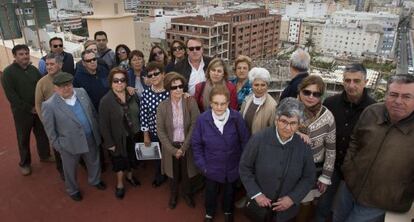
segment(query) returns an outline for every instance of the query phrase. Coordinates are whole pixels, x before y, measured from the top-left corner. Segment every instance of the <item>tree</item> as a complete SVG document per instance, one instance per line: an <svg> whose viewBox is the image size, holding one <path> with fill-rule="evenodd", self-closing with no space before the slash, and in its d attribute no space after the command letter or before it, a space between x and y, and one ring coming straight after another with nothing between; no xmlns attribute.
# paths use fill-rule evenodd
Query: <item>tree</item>
<svg viewBox="0 0 414 222"><path fill-rule="evenodd" d="M308 37L310 38L307 38L305 44L304 43L305 49L306 51L311 52L313 47L315 46L315 44L312 38Z"/></svg>

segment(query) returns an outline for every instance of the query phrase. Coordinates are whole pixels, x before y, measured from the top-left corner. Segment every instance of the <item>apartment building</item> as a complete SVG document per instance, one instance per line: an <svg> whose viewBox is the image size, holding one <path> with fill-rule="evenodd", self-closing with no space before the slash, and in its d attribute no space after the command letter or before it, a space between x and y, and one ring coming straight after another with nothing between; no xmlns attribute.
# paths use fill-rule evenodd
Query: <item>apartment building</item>
<svg viewBox="0 0 414 222"><path fill-rule="evenodd" d="M319 51L323 43L322 38L323 40L323 35L326 21L325 19L307 18L302 21L302 26L300 32L299 44L302 46L305 46L309 40L312 41L313 45L312 49L316 51Z"/></svg>
<svg viewBox="0 0 414 222"><path fill-rule="evenodd" d="M137 6L137 16L142 17L150 16L151 12L156 9L172 10L194 8L197 4L197 0L141 0L139 4Z"/></svg>
<svg viewBox="0 0 414 222"><path fill-rule="evenodd" d="M211 17L216 21L225 22L230 24L230 59L234 59L239 55L245 55L251 57L252 59L269 57L276 54L278 50L280 41L279 36L280 36L281 16L279 15L271 15L268 10L261 8L255 8L251 9L245 9L232 11L222 14L216 14Z"/></svg>
<svg viewBox="0 0 414 222"><path fill-rule="evenodd" d="M166 30L166 39L169 44L176 39L184 41L192 37L194 37L202 39L204 46L204 55L212 57L216 57L221 58L225 60L229 60L229 55L230 24L225 22L220 22L216 21L208 20L201 16L190 16L186 17L176 18L171 19L171 28Z"/></svg>

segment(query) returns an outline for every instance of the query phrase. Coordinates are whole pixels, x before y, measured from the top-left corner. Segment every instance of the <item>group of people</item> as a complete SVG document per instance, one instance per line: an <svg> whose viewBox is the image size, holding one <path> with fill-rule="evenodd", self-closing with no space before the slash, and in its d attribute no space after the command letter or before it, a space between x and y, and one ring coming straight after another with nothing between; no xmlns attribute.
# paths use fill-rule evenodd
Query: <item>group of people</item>
<svg viewBox="0 0 414 222"><path fill-rule="evenodd" d="M382 221L386 211L406 212L414 199L414 152L412 148L414 128L414 77L406 74L393 75L388 81L385 103L377 103L370 97L366 88L367 71L360 63L347 66L343 75L344 92L326 98L326 86L321 77L307 74L311 58L307 52L299 49L292 54L290 61L291 80L277 102L268 92L271 80L269 70L254 66L248 56L236 57L233 73L222 59L203 56L203 40L190 37L185 43L176 39L171 43L169 53L158 45L152 47L147 64L142 52L121 44L113 51L107 47L108 39L104 31L95 32L94 39L85 42L81 60L75 65L71 54L63 51L63 40L56 37L49 41L51 52L40 60L38 69L30 64L29 48L25 45L16 45L12 50L15 61L5 69L1 80L6 95L11 105L15 124L20 156L20 168L23 175L31 175L30 134L32 128L36 139L38 152L41 162L55 162L68 194L74 201L81 201L83 197L76 179L77 166L81 163L86 166L89 184L100 190L107 189L101 178L106 156L110 158L116 181L114 191L116 198L123 199L126 193L125 182L134 187L141 185L136 169L139 164L135 154L135 143L142 142L147 146L159 141L163 157L155 162L155 174L151 185L156 188L168 180L170 189L169 208L175 209L180 195L189 207L195 207L194 196L203 186L205 190L205 221L213 221L217 210L217 200L221 191L223 212L226 221L234 221L234 210L237 192L244 197L237 201L243 206L251 204L270 209L266 221L308 221L313 215L313 221L325 221L329 218L336 222L347 221ZM52 156L49 146L55 152Z"/></svg>

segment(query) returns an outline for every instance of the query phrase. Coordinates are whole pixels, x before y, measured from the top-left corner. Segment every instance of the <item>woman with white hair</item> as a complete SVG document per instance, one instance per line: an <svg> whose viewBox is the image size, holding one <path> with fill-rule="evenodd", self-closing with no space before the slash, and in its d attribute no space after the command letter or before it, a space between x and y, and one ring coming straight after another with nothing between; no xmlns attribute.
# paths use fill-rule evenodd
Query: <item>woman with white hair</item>
<svg viewBox="0 0 414 222"><path fill-rule="evenodd" d="M268 87L270 83L270 76L269 71L264 68L255 67L250 70L249 75L249 79L252 84L253 94L249 95L242 104L240 112L248 127L252 135L253 134L265 128L270 126L274 126L275 114L277 103L268 92Z"/></svg>

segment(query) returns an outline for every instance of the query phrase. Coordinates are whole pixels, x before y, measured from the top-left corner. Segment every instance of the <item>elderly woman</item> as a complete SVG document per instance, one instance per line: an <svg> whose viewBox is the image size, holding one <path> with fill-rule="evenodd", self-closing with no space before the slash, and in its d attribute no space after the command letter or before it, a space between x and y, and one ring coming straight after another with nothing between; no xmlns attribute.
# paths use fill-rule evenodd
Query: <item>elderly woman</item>
<svg viewBox="0 0 414 222"><path fill-rule="evenodd" d="M126 71L118 67L113 69L112 69L108 77L109 84L111 89L101 100L99 108L99 118L100 130L103 137L103 148L109 150L112 162L113 170L116 174L117 182L115 192L115 196L120 199L124 198L125 190L123 179L126 173L126 181L135 187L141 184L133 175L132 170L136 167L137 161L135 155L135 138L139 131L140 125L138 115L139 117L139 109L136 95L130 96L127 92L126 88L127 86L128 76Z"/></svg>
<svg viewBox="0 0 414 222"><path fill-rule="evenodd" d="M116 55L115 60L116 61L116 65L125 70L128 70L129 68L129 55L131 51L128 46L124 45L126 44L121 44L117 46L116 47L115 51Z"/></svg>
<svg viewBox="0 0 414 222"><path fill-rule="evenodd" d="M315 168L311 151L308 145L296 133L303 117L303 104L293 98L287 98L282 100L276 111L276 115L275 126L269 127L252 136L243 153L240 163L240 178L251 200L248 204L254 204L264 208L271 208L267 221L290 221L295 217L299 210L299 204L312 187L315 179ZM258 218L250 218L254 221L259 221Z"/></svg>
<svg viewBox="0 0 414 222"><path fill-rule="evenodd" d="M269 71L263 68L259 68L255 67L249 73L249 78L252 83L253 94L248 96L244 102L241 108L240 112L245 120L250 131L253 134L269 126L273 126L275 118L275 112L277 103L267 91L270 81L270 76Z"/></svg>
<svg viewBox="0 0 414 222"><path fill-rule="evenodd" d="M234 186L239 177L238 170L239 161L243 148L249 137L249 133L244 121L238 112L228 108L230 101L230 95L226 87L222 85L218 85L211 89L209 96L209 103L212 107L198 117L192 136L192 145L195 163L204 175L206 179L205 210L206 209L205 221L212 221L216 211L217 203L218 190L221 185L224 188L223 193L223 208L226 221L233 221Z"/></svg>
<svg viewBox="0 0 414 222"><path fill-rule="evenodd" d="M176 207L179 187L180 184L182 195L187 204L191 207L195 206L190 185L190 179L198 174L198 172L193 161L192 150L190 144L190 140L194 124L199 114L197 104L193 98L184 96L184 90L186 87L186 81L183 76L175 72L171 72L165 76L164 87L170 94L169 98L160 103L157 109L157 130L159 139L163 146L162 161L163 171L170 179L170 195L169 206L172 210Z"/></svg>
<svg viewBox="0 0 414 222"><path fill-rule="evenodd" d="M327 186L331 184L331 177L333 173L336 153L336 128L333 114L324 106L322 104L322 97L325 92L325 84L320 76L311 75L303 79L298 89L299 93L298 98L305 106L305 117L303 122L299 128L299 134L311 147L314 161L316 166L318 179L314 189L309 193L303 201L304 202L298 221L308 221L309 219L311 206L309 202L323 194L326 190Z"/></svg>
<svg viewBox="0 0 414 222"><path fill-rule="evenodd" d="M142 96L142 94L145 89L148 88L148 81L145 76L146 76L146 71L144 66L145 65L144 56L144 55L141 51L137 50L133 50L129 55L129 67L130 67L128 71L128 91L133 92L135 92L138 96L140 99Z"/></svg>
<svg viewBox="0 0 414 222"><path fill-rule="evenodd" d="M144 133L144 143L146 146L150 146L152 142L159 142L158 134L157 133L156 118L157 108L160 103L168 98L169 98L169 92L164 87L164 76L165 74L163 65L157 62L150 62L147 66L147 72L148 70L147 78L150 79L151 87L145 89L142 94L140 114L141 122L141 129ZM161 161L156 159L156 170L154 179L152 183L152 187L159 187L165 180L165 176L161 172Z"/></svg>
<svg viewBox="0 0 414 222"><path fill-rule="evenodd" d="M209 95L213 87L220 85L225 85L230 93L230 99L229 97L230 104L230 108L236 110L238 109L237 100L237 95L235 86L231 82L227 80L229 75L227 68L223 60L219 58L214 58L209 64L206 71L206 81L198 83L195 87L195 92L194 96L199 106L200 112L204 112L206 110L210 107L209 99Z"/></svg>
<svg viewBox="0 0 414 222"><path fill-rule="evenodd" d="M171 61L167 64L166 69L166 73L168 73L174 70L175 64L183 59L187 56L185 44L180 40L174 40L171 45L170 49Z"/></svg>
<svg viewBox="0 0 414 222"><path fill-rule="evenodd" d="M164 67L166 67L168 63L168 55L165 50L158 45L156 45L152 47L150 51L150 54L148 62L157 62L161 63Z"/></svg>
<svg viewBox="0 0 414 222"><path fill-rule="evenodd" d="M252 62L251 60L248 56L240 55L236 58L234 65L235 73L236 78L232 79L231 82L236 86L237 92L237 97L238 107L240 108L242 104L245 99L252 91L251 81L249 81L248 75L249 71L251 68Z"/></svg>

